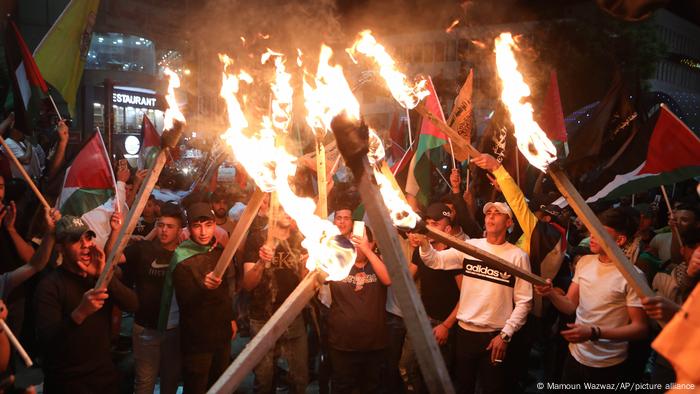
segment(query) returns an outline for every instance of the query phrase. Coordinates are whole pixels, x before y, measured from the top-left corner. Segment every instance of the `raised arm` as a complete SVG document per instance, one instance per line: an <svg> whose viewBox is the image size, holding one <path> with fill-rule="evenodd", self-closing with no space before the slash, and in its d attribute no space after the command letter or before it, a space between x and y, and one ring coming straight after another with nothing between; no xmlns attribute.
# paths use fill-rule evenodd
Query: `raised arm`
<svg viewBox="0 0 700 394"><path fill-rule="evenodd" d="M8 295L12 290L35 274L43 270L49 261L55 242L55 225L61 216L57 209L53 209L49 210L45 210L46 231L39 249L34 253L27 264L16 269L9 273L7 288L3 291Z"/></svg>

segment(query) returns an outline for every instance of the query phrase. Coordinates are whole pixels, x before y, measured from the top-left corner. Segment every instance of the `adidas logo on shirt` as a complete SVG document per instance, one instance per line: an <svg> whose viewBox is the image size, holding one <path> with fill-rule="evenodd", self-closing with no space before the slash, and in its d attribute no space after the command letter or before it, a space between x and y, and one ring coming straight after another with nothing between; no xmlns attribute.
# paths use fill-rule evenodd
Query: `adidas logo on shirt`
<svg viewBox="0 0 700 394"><path fill-rule="evenodd" d="M510 287L514 287L515 281L515 277L507 272L491 268L485 265L481 261L475 260L463 259L463 275L477 279L484 280L494 283L504 285Z"/></svg>

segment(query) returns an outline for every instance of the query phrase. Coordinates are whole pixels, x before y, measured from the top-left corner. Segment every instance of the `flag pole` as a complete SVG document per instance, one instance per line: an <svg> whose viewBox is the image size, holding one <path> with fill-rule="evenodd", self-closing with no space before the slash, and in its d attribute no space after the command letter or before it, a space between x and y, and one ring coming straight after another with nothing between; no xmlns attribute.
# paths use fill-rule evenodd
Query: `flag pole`
<svg viewBox="0 0 700 394"><path fill-rule="evenodd" d="M33 362L28 354L14 334L7 325L4 320L0 319L0 331L5 332L6 335L9 341L13 346L23 360L26 366L29 367L33 366Z"/></svg>
<svg viewBox="0 0 700 394"><path fill-rule="evenodd" d="M454 154L454 150L452 142L452 139L448 137L448 140L450 148L451 155L452 159L453 169L456 169L456 160Z"/></svg>
<svg viewBox="0 0 700 394"><path fill-rule="evenodd" d="M665 202L666 205L669 212L669 215L673 215L673 210L666 190L665 185L661 185L661 189ZM678 239L679 243L680 246L683 247L683 243L677 224L673 224L672 227L672 233L676 235Z"/></svg>
<svg viewBox="0 0 700 394"><path fill-rule="evenodd" d="M64 121L64 119L61 115L60 111L59 111L55 102L51 94L48 94L49 99L59 119L59 121Z"/></svg>
<svg viewBox="0 0 700 394"><path fill-rule="evenodd" d="M39 190L33 180L26 171L23 165L19 161L7 144L4 138L0 136L0 143L4 149L6 154L18 170L38 199L43 206L48 209L52 209L50 205Z"/></svg>
<svg viewBox="0 0 700 394"><path fill-rule="evenodd" d="M407 125L409 140L409 146L412 146L413 144L412 132L411 125L410 113L408 108L405 108L405 112L407 117Z"/></svg>
<svg viewBox="0 0 700 394"><path fill-rule="evenodd" d="M117 213L121 212L121 206L120 204L118 191L116 178L115 175L114 170L111 163L111 159L108 154L104 145L104 144L103 140L102 146L108 159L109 163L110 172L112 176L114 185L115 199L114 198L115 206L114 212L118 212ZM101 138L101 132L99 127L96 127L96 131L99 135Z"/></svg>

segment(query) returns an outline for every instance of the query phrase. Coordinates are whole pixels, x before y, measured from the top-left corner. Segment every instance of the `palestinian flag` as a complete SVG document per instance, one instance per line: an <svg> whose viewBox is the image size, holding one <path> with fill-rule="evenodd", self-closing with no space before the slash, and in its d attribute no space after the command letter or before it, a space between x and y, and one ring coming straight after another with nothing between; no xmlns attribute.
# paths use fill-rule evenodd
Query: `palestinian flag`
<svg viewBox="0 0 700 394"><path fill-rule="evenodd" d="M26 133L30 133L38 117L40 100L48 94L48 87L42 76L32 55L14 21L8 20L7 29L5 33L5 53L9 72L12 82L12 96L8 95L7 106L12 107L16 117L16 127ZM13 103L9 103L12 97ZM30 110L31 106L35 110Z"/></svg>
<svg viewBox="0 0 700 394"><path fill-rule="evenodd" d="M598 177L596 182L584 186L582 193L588 203L604 199L613 199L643 191L663 185L671 184L695 177L700 176L700 138L669 110L663 103L655 117L650 120L620 156L602 173Z"/></svg>
<svg viewBox="0 0 700 394"><path fill-rule="evenodd" d="M161 332L167 329L168 319L170 312L172 302L174 298L173 277L173 272L177 265L191 257L211 251L216 246L210 245L200 245L189 239L181 243L175 250L171 259L166 276L161 296L158 324L158 328Z"/></svg>
<svg viewBox="0 0 700 394"><path fill-rule="evenodd" d="M431 152L447 143L449 138L444 134L429 120L424 118L421 122L418 144L410 163L406 185L406 193L415 196L422 205L427 205L430 196L431 188L431 174L433 170L433 164L431 161ZM425 102L426 109L444 121L445 119L440 103L431 79L429 77L427 87L430 93Z"/></svg>
<svg viewBox="0 0 700 394"><path fill-rule="evenodd" d="M99 132L95 132L80 151L66 171L62 190L58 200L57 207L63 215L71 215L79 217L103 204L115 195L116 183L113 172L103 140Z"/></svg>
<svg viewBox="0 0 700 394"><path fill-rule="evenodd" d="M151 168L160 149L161 144L160 137L155 127L148 117L144 114L142 122L141 133L141 148L138 160L138 169Z"/></svg>
<svg viewBox="0 0 700 394"><path fill-rule="evenodd" d="M561 102L556 72L552 70L550 73L550 82L539 117L538 123L551 141L567 142L567 134Z"/></svg>

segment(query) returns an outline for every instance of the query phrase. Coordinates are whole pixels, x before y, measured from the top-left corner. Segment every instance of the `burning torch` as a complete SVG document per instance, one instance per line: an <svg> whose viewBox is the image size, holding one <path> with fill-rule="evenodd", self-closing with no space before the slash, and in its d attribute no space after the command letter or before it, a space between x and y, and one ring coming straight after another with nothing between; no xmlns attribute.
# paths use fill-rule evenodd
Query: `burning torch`
<svg viewBox="0 0 700 394"><path fill-rule="evenodd" d="M110 252L105 265L95 285L95 289L106 287L113 272L112 268L128 243L131 235L135 228L151 193L167 160L170 150L176 147L182 133L185 122L184 116L179 110L175 96L175 88L179 88L180 84L179 76L167 68L165 72L169 78L168 93L165 97L169 107L165 114L164 125L165 131L161 139L162 147L141 186L124 224L119 231L116 242Z"/></svg>

